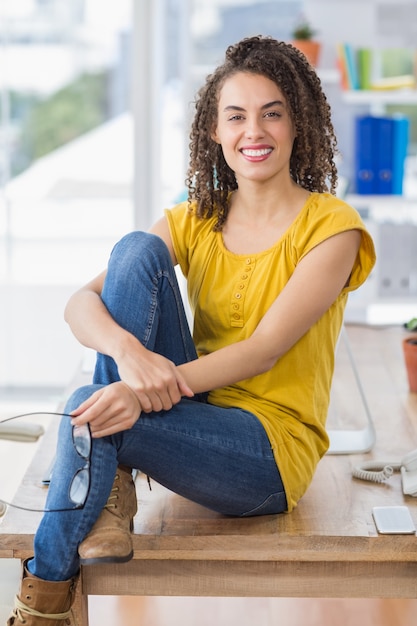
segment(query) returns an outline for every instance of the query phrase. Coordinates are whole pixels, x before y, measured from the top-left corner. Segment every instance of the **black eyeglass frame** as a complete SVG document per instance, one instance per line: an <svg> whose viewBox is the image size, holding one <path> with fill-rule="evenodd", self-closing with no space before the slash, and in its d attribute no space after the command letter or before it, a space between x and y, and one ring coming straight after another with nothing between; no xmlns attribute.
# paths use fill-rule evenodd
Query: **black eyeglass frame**
<svg viewBox="0 0 417 626"><path fill-rule="evenodd" d="M77 469L71 480L69 487L69 491L68 498L74 502L74 506L55 509L50 509L46 508L36 509L30 507L26 507L6 501L0 498L0 504L21 510L33 512L47 513L50 512L62 512L78 510L83 508L88 497L91 483L91 457L92 439L89 423L81 426L72 426L72 440L74 448L77 453L85 462L82 468ZM72 418L72 415L65 413L45 411L38 411L18 415L7 418L0 421L0 425L16 419L42 415L66 417ZM70 496L74 486L74 482L79 476L87 471L87 485L84 490L82 498L75 500ZM81 451L77 445L75 432L82 430L83 434L80 439L88 442L88 452Z"/></svg>

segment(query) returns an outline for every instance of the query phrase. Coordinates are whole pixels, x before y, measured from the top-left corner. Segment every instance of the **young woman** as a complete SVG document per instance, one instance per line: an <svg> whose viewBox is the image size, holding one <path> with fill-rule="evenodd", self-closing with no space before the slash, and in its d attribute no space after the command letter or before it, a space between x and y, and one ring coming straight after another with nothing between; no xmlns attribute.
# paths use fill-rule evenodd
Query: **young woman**
<svg viewBox="0 0 417 626"><path fill-rule="evenodd" d="M90 475L90 489L82 509L45 513L35 538L34 557L25 563L17 606L7 624L66 624L80 564L131 559L130 524L137 507L130 469L135 468L177 493L227 516L271 515L292 510L308 487L318 462L329 446L325 427L334 362L334 355L348 294L363 283L375 263L374 245L355 209L335 197L337 174L334 161L336 141L328 104L315 71L293 46L265 37L250 37L228 48L224 63L209 76L199 93L191 132L188 200L167 211L148 233L137 232L127 235L114 247L107 270L78 291L67 304L66 319L78 340L98 352L93 384L75 391L65 410L74 417L62 419L56 465L48 496L49 509L65 509L71 482L83 462ZM189 299L194 319L193 334L189 332L173 267L178 264L187 279ZM73 428L89 424L92 438L91 452L82 460L73 443ZM24 593L29 583L35 592Z"/></svg>

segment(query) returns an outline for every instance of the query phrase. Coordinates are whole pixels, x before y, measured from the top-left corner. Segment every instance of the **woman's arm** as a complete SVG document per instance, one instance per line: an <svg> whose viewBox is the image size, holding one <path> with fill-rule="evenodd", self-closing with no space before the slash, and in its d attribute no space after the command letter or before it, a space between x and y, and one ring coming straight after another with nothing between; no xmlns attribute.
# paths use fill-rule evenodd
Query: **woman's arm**
<svg viewBox="0 0 417 626"><path fill-rule="evenodd" d="M191 397L193 393L184 380L182 375L173 363L166 358L145 348L133 335L124 329L113 319L102 300L101 295L106 274L105 271L76 292L69 300L65 309L64 316L76 338L84 345L113 358L116 362L121 380L135 393L140 405L140 410L145 412L167 410L185 395ZM176 262L169 234L169 230L163 219L153 227L152 232L163 238L169 249L173 262ZM116 387L124 393L125 389L119 385ZM109 389L106 395L114 391Z"/></svg>
<svg viewBox="0 0 417 626"><path fill-rule="evenodd" d="M178 367L192 390L196 393L222 387L259 374L269 370L281 356L289 350L326 311L336 299L348 281L360 246L361 234L358 230L351 230L336 235L326 240L314 248L301 260L288 283L264 316L250 338L221 349L196 361L184 364Z"/></svg>

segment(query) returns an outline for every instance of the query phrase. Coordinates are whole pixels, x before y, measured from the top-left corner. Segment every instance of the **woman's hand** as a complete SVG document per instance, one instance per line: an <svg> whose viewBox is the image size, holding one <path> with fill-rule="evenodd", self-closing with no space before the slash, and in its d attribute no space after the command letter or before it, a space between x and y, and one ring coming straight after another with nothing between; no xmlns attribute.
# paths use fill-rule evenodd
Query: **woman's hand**
<svg viewBox="0 0 417 626"><path fill-rule="evenodd" d="M89 398L85 401L75 410L70 414L73 416L72 425L78 425L89 423L92 435L95 438L101 437L113 434L121 431L130 429L137 421L141 412L141 407L138 399L136 395L128 385L122 381L118 381L99 389Z"/></svg>
<svg viewBox="0 0 417 626"><path fill-rule="evenodd" d="M116 358L120 378L124 381L135 394L139 402L142 411L146 413L153 411L169 410L180 401L182 396L193 397L193 392L186 382L184 377L172 361L159 354L149 351L132 338L136 346L129 345L128 349Z"/></svg>

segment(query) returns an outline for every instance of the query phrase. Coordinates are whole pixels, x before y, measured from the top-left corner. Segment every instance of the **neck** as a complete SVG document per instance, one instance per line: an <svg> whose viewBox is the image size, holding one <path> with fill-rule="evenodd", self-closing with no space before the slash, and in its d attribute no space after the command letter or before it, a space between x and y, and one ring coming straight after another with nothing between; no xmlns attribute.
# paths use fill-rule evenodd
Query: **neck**
<svg viewBox="0 0 417 626"><path fill-rule="evenodd" d="M307 199L310 193L300 187L291 180L285 185L281 185L279 189L274 185L261 185L245 181L242 185L239 181L239 188L233 193L231 201L231 212L238 211L239 215L244 219L256 218L258 224L262 219L266 222L271 219L275 218L281 214L300 210Z"/></svg>

